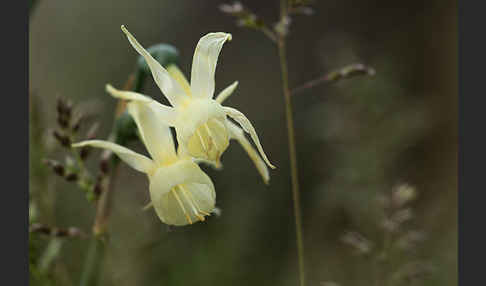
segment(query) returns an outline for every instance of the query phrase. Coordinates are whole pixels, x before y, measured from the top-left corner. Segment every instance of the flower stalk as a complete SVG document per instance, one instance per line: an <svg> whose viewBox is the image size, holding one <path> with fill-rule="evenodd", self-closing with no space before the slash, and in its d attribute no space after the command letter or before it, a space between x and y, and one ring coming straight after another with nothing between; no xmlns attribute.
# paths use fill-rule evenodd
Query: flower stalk
<svg viewBox="0 0 486 286"><path fill-rule="evenodd" d="M278 49L281 69L282 83L286 115L286 120L288 135L289 150L291 173L292 191L294 214L296 229L296 235L298 255L299 271L300 286L305 286L305 281L304 252L303 239L302 220L300 204L300 193L298 177L298 170L295 137L295 132L293 120L293 111L291 99L291 95L288 78L288 70L286 56L285 34L281 33L278 38ZM281 5L282 12L281 17L282 22L287 16L286 0L284 0Z"/></svg>

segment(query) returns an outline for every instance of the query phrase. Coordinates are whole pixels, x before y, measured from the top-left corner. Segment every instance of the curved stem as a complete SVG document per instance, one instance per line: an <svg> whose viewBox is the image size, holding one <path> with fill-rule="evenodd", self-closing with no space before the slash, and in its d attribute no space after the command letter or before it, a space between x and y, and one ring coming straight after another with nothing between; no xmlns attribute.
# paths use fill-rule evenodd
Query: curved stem
<svg viewBox="0 0 486 286"><path fill-rule="evenodd" d="M278 47L280 60L283 90L286 112L286 118L288 134L289 150L291 169L292 192L293 198L294 213L296 228L296 234L298 253L300 286L305 286L304 255L303 238L302 223L300 203L300 194L299 190L298 173L294 127L293 122L293 115L290 90L288 80L288 71L286 57L286 49L284 36L280 36L278 42Z"/></svg>
<svg viewBox="0 0 486 286"><path fill-rule="evenodd" d="M111 164L111 174L108 178L107 187L105 187L97 204L97 208L96 212L95 221L93 227L93 232L95 236L101 236L105 234L108 222L108 220L111 208L111 200L115 182L118 171L118 164ZM102 160L109 160L112 154L107 152Z"/></svg>

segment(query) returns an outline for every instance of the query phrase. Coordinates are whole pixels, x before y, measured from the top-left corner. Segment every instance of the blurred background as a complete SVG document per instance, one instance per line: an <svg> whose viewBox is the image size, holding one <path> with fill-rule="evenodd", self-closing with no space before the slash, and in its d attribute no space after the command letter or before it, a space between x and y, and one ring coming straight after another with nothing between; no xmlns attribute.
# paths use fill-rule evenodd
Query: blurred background
<svg viewBox="0 0 486 286"><path fill-rule="evenodd" d="M349 64L363 63L376 69L375 77L358 77L309 89L293 97L303 218L306 271L309 285L388 285L457 285L457 1L384 1L321 0L313 3L314 15L292 17L288 40L289 84L294 87ZM122 164L117 178L109 225L110 239L100 269L99 285L298 285L298 270L284 106L277 48L262 33L236 26L234 18L224 14L217 8L226 1L96 0L75 1L37 0L29 15L29 76L31 128L30 173L31 200L37 200L36 221L59 228L74 226L90 234L95 211L94 206L75 185L55 176L42 162L43 157L63 160L63 152L53 141L50 131L56 128L56 98L62 96L72 101L79 110L88 110L101 125L96 138L106 139L112 127L116 101L104 92L106 82L121 88L135 68L137 55L120 30L123 23L145 47L162 42L174 45L180 51L180 67L188 76L195 46L200 37L209 32L222 31L231 33L234 39L223 47L216 72L216 93L238 79L238 90L225 103L241 111L251 120L270 159L278 168L271 171L270 185L266 186L243 149L234 141L222 157L223 172L202 166L214 181L221 215L190 226L170 228L161 223L153 210L141 211L149 199L147 177ZM85 238L64 238L58 246L57 254L45 276L31 273L31 285L78 285L90 241ZM382 199L404 184L414 187L416 198L405 206L412 216L393 235L397 242L387 251L386 217ZM249 1L240 1L270 25L279 18L279 1ZM30 234L30 262L40 260L50 241L48 236ZM143 89L145 93L167 103L150 78ZM86 164L94 170L99 150L92 150L95 155ZM133 142L126 147L146 153L142 144ZM381 276L391 277L388 284L376 282Z"/></svg>

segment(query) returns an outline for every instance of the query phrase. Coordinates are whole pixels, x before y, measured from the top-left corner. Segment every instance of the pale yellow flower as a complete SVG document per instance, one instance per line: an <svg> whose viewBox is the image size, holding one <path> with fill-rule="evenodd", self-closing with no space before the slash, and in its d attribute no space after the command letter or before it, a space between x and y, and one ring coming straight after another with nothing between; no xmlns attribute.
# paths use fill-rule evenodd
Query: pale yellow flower
<svg viewBox="0 0 486 286"><path fill-rule="evenodd" d="M132 100L137 100L146 103L160 114L160 120L170 126L175 127L181 154L186 154L192 157L204 160L219 167L221 154L227 149L230 139L237 139L248 153L266 182L269 178L267 168L243 134L242 129L228 120L227 116L231 117L241 125L244 131L249 133L265 163L272 168L276 168L269 161L264 152L254 128L248 119L239 111L233 108L220 105L235 89L238 83L234 83L225 89L214 99L215 82L214 77L218 57L224 42L231 39L231 35L226 33L210 33L202 37L197 44L193 59L190 85L180 70L174 66L170 67L169 71L162 67L137 41L122 25L123 31L131 44L139 54L144 57L152 73L154 80L173 107L166 106L154 101L147 97L140 94L130 93ZM113 96L127 99L128 93L109 87L108 90Z"/></svg>
<svg viewBox="0 0 486 286"><path fill-rule="evenodd" d="M145 98L130 101L127 106L129 114L134 118L141 138L152 158L136 153L122 146L107 141L97 140L89 140L74 144L73 147L89 146L108 149L118 155L120 159L136 170L147 174L150 183L149 188L151 203L162 222L171 225L184 225L205 220L205 216L209 215L214 210L216 196L214 186L211 180L190 157L177 154L169 127L161 123L160 116L163 116L163 112L154 110L144 103ZM136 94L125 92L127 96L137 98Z"/></svg>

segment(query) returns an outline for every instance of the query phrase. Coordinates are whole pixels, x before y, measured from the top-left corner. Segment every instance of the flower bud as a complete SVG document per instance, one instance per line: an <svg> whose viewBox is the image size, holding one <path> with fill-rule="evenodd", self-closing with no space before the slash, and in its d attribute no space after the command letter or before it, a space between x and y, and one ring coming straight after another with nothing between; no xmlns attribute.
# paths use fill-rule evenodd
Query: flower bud
<svg viewBox="0 0 486 286"><path fill-rule="evenodd" d="M114 125L115 141L117 144L124 145L129 142L138 139L137 131L137 127L132 117L126 112L124 112L116 119Z"/></svg>

